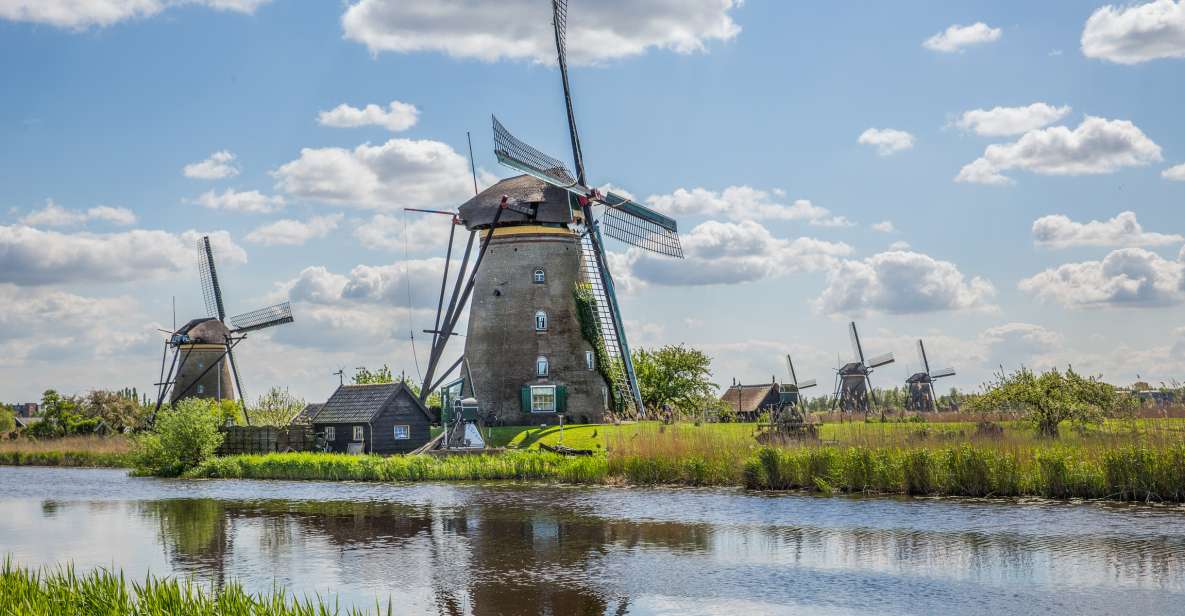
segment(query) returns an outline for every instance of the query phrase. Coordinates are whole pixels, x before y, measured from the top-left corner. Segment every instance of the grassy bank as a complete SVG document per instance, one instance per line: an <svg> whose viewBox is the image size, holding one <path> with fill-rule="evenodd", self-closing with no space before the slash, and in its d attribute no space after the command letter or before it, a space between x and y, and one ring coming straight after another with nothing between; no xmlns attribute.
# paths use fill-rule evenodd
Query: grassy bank
<svg viewBox="0 0 1185 616"><path fill-rule="evenodd" d="M0 441L0 465L17 465L96 467L130 467L131 442L124 437L73 436L43 441L24 439Z"/></svg>
<svg viewBox="0 0 1185 616"><path fill-rule="evenodd" d="M18 567L7 558L0 573L0 614L19 614L23 616L56 616L62 614L101 614L109 616L141 616L171 614L182 614L198 616L323 616L334 614L357 616L364 614L393 614L392 606L372 611L343 610L318 599L298 599L281 592L254 595L246 592L236 583L229 583L217 592L205 589L189 581L149 577L141 582L127 580L123 574L104 570L95 570L85 574L78 574L69 566L53 570L34 570Z"/></svg>

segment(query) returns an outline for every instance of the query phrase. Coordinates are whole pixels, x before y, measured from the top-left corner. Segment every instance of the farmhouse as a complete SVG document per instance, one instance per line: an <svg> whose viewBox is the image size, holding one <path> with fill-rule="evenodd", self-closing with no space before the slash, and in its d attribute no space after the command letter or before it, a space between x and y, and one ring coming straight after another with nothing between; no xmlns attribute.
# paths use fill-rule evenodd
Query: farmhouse
<svg viewBox="0 0 1185 616"><path fill-rule="evenodd" d="M721 396L721 400L729 409L735 413L738 421L755 421L763 411L771 410L780 404L779 388L776 382L757 385L742 385L738 383L734 384Z"/></svg>
<svg viewBox="0 0 1185 616"><path fill-rule="evenodd" d="M430 437L431 413L403 382L340 386L312 419L315 432L324 435L330 452L387 454L407 453L426 443Z"/></svg>

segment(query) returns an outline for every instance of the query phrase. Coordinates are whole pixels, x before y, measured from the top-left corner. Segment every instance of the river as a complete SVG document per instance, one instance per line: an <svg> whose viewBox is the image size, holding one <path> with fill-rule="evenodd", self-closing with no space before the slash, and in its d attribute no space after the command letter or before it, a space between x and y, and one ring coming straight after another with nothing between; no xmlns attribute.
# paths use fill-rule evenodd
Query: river
<svg viewBox="0 0 1185 616"><path fill-rule="evenodd" d="M726 489L573 487L531 484L387 484L218 480L194 481L130 478L121 470L0 467L0 552L32 567L72 561L80 569L115 566L135 578L148 574L185 574L212 586L236 579L253 592L279 587L302 594L319 593L348 605L369 606L390 600L399 614L1029 614L1185 614L1185 508L1040 501L830 497L755 494Z"/></svg>

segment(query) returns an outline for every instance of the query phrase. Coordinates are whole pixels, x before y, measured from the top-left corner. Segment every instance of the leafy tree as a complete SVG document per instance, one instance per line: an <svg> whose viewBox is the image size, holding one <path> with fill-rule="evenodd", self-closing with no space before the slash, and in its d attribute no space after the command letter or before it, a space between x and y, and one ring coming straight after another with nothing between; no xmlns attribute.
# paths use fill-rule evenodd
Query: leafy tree
<svg viewBox="0 0 1185 616"><path fill-rule="evenodd" d="M95 390L88 393L81 403L80 410L81 414L89 418L100 420L113 430L118 431L133 430L142 428L151 412L150 408L142 407L137 399L133 396L127 395L125 391L115 392L103 390Z"/></svg>
<svg viewBox="0 0 1185 616"><path fill-rule="evenodd" d="M701 351L681 344L664 346L655 350L638 349L633 355L633 362L643 403L648 409L657 410L669 405L684 413L695 413L701 406L704 399L714 397L716 386L710 379L712 375L710 368L711 358Z"/></svg>
<svg viewBox="0 0 1185 616"><path fill-rule="evenodd" d="M272 387L265 395L260 397L255 407L250 410L252 425L267 426L286 426L306 405L304 400L289 393L287 389L282 389L278 387Z"/></svg>
<svg viewBox="0 0 1185 616"><path fill-rule="evenodd" d="M11 407L5 404L0 404L0 434L4 434L15 430L16 425L14 415L15 415Z"/></svg>
<svg viewBox="0 0 1185 616"><path fill-rule="evenodd" d="M1034 425L1042 436L1057 438L1061 421L1071 421L1081 424L1099 423L1106 414L1122 410L1131 402L1119 395L1115 388L1096 377L1083 377L1069 368L1063 373L1054 368L1039 375L1024 367L1008 375L1000 374L995 381L988 384L985 392L967 399L968 406L977 411L1018 410Z"/></svg>
<svg viewBox="0 0 1185 616"><path fill-rule="evenodd" d="M84 434L92 432L98 424L98 420L86 417L79 412L80 400L73 396L63 396L51 388L43 393L41 405L41 420L29 427L25 434L32 437L45 439L61 437L70 434Z"/></svg>
<svg viewBox="0 0 1185 616"><path fill-rule="evenodd" d="M137 473L147 475L176 476L212 457L222 442L223 436L219 429L225 420L224 406L208 399L186 398L169 407L162 408L158 414L153 429L136 438L134 450L134 462Z"/></svg>
<svg viewBox="0 0 1185 616"><path fill-rule="evenodd" d="M384 364L382 368L374 371L370 371L365 367L358 367L353 379L354 384L377 384L393 382L392 373L388 365Z"/></svg>

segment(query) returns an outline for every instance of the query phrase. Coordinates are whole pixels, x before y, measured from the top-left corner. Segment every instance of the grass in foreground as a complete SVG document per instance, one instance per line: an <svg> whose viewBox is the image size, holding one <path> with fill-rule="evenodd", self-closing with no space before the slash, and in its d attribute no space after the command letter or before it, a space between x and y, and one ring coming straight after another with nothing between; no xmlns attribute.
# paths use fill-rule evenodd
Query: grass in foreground
<svg viewBox="0 0 1185 616"><path fill-rule="evenodd" d="M0 441L0 465L74 466L81 467L126 467L130 465L131 441L123 436L102 437L98 436L72 436L58 439L46 440L23 439Z"/></svg>
<svg viewBox="0 0 1185 616"><path fill-rule="evenodd" d="M0 574L0 614L18 614L22 616L54 616L62 614L102 614L108 616L142 616L172 614L199 616L325 616L335 614L355 616L374 613L391 615L393 611L389 604L385 610L376 608L375 612L354 610L343 611L318 599L298 599L281 592L254 595L246 592L236 583L229 583L220 592L206 591L188 580L148 577L142 582L128 582L123 574L100 569L80 575L70 566L52 570L35 570L19 567L6 558Z"/></svg>

